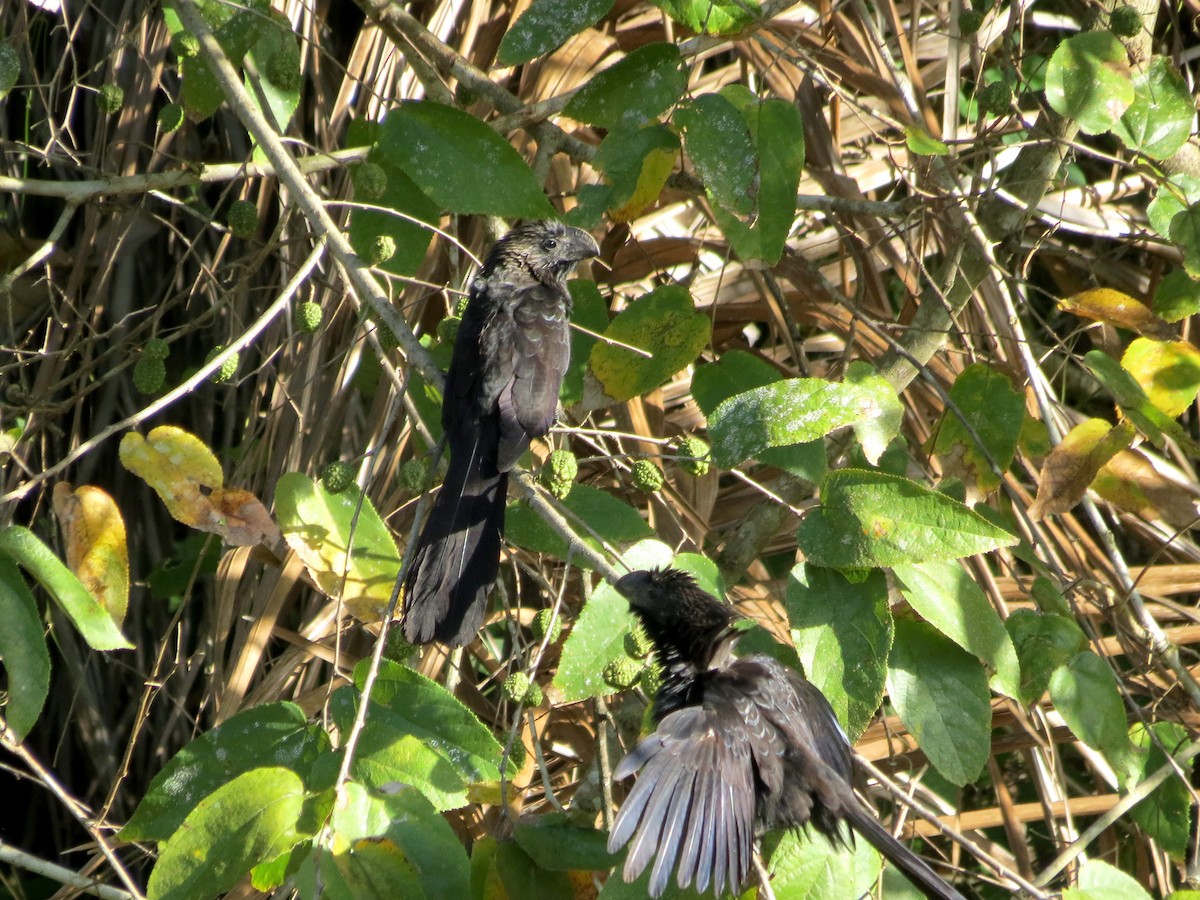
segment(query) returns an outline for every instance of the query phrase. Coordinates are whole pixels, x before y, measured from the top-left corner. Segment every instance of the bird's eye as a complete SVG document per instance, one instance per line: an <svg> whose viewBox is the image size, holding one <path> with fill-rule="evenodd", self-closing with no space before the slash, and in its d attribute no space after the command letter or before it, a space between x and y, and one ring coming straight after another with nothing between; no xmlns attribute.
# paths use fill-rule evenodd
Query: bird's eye
<svg viewBox="0 0 1200 900"><path fill-rule="evenodd" d="M554 249L557 245L557 241L552 238L548 238L543 240L541 247L545 250L550 250Z"/></svg>

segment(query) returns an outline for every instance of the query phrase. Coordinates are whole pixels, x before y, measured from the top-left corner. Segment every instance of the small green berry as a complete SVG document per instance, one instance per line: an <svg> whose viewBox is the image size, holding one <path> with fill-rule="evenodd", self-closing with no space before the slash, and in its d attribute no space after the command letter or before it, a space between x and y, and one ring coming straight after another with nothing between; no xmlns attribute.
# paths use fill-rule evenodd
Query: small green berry
<svg viewBox="0 0 1200 900"><path fill-rule="evenodd" d="M629 689L636 684L644 667L643 664L626 656L621 656L609 661L603 669L603 680L611 687L621 690Z"/></svg>
<svg viewBox="0 0 1200 900"><path fill-rule="evenodd" d="M321 468L320 477L323 486L330 493L337 494L346 490L354 481L354 469L350 464L343 461L333 461Z"/></svg>
<svg viewBox="0 0 1200 900"><path fill-rule="evenodd" d="M462 318L465 314L470 302L469 296L460 296L457 301L455 307L454 315Z"/></svg>
<svg viewBox="0 0 1200 900"><path fill-rule="evenodd" d="M323 317L323 309L318 303L311 301L306 301L297 306L296 317L297 325L302 332L315 333L320 327Z"/></svg>
<svg viewBox="0 0 1200 900"><path fill-rule="evenodd" d="M211 377L213 382L217 384L225 383L232 379L236 373L239 363L239 354L235 352L222 363L220 367ZM211 361L225 349L225 345L217 345L208 355L206 359L206 363Z"/></svg>
<svg viewBox="0 0 1200 900"><path fill-rule="evenodd" d="M578 475L578 464L575 456L571 451L564 449L559 449L552 452L543 466L539 474L540 482L552 495L561 500L566 500Z"/></svg>
<svg viewBox="0 0 1200 900"><path fill-rule="evenodd" d="M436 328L436 333L437 337L443 344L452 345L455 343L461 322L461 318L454 316L445 316L438 324Z"/></svg>
<svg viewBox="0 0 1200 900"><path fill-rule="evenodd" d="M165 360L169 355L169 345L165 340L157 338L152 338L147 341L142 352L144 357L161 360Z"/></svg>
<svg viewBox="0 0 1200 900"><path fill-rule="evenodd" d="M369 265L378 265L392 258L396 251L396 243L394 238L389 235L377 235L371 243L366 255L366 260Z"/></svg>
<svg viewBox="0 0 1200 900"><path fill-rule="evenodd" d="M301 61L299 49L293 36L289 33L284 38L280 47L267 61L264 74L271 84L284 91L293 91L299 86L301 79Z"/></svg>
<svg viewBox="0 0 1200 900"><path fill-rule="evenodd" d="M662 686L663 682L663 668L656 662L652 662L642 671L640 680L643 691L652 698L658 693Z"/></svg>
<svg viewBox="0 0 1200 900"><path fill-rule="evenodd" d="M562 629L562 615L554 618L552 609L541 609L535 617L531 626L532 633L536 640L540 642L547 637L547 629L550 629L548 643L554 643L559 639ZM550 626L553 619L553 627Z"/></svg>
<svg viewBox="0 0 1200 900"><path fill-rule="evenodd" d="M677 461L681 469L692 476L701 476L706 474L710 469L709 457L711 448L708 443L693 435L687 435L677 440L673 445L677 455L681 458Z"/></svg>
<svg viewBox="0 0 1200 900"><path fill-rule="evenodd" d="M631 479L634 486L639 490L650 493L659 491L663 486L665 479L664 473L656 464L649 460L638 460L633 464L631 472Z"/></svg>
<svg viewBox="0 0 1200 900"><path fill-rule="evenodd" d="M389 352L399 346L399 342L395 335L389 327L381 323L376 325L376 335L381 347L385 352Z"/></svg>
<svg viewBox="0 0 1200 900"><path fill-rule="evenodd" d="M238 200L230 205L227 216L227 224L234 235L241 238L249 238L255 234L259 225L257 205L249 200Z"/></svg>
<svg viewBox="0 0 1200 900"><path fill-rule="evenodd" d="M974 9L966 9L961 12L958 19L959 32L963 36L969 36L978 32L984 21L984 14Z"/></svg>
<svg viewBox="0 0 1200 900"><path fill-rule="evenodd" d="M163 133L170 133L176 130L182 125L184 118L184 112L182 106L174 103L170 103L163 106L159 111L157 115L158 126Z"/></svg>
<svg viewBox="0 0 1200 900"><path fill-rule="evenodd" d="M1007 82L997 81L983 87L978 91L977 102L981 113L998 116L1005 114L1010 110L1013 97L1012 89Z"/></svg>
<svg viewBox="0 0 1200 900"><path fill-rule="evenodd" d="M398 478L402 486L406 488L410 493L416 494L425 490L430 475L430 457L419 457L407 460L401 466L398 473Z"/></svg>
<svg viewBox="0 0 1200 900"><path fill-rule="evenodd" d="M403 631L398 622L393 622L388 631L387 640L383 655L390 660L401 663L407 661L417 647L408 642L405 637Z"/></svg>
<svg viewBox="0 0 1200 900"><path fill-rule="evenodd" d="M502 684L502 691L505 698L514 703L521 703L528 706L539 706L544 698L540 686L531 680L526 672L514 672L507 676Z"/></svg>
<svg viewBox="0 0 1200 900"><path fill-rule="evenodd" d="M135 365L133 375L133 383L138 392L144 395L155 395L160 391L164 383L166 373L164 361L160 358L156 358L143 354Z"/></svg>
<svg viewBox="0 0 1200 900"><path fill-rule="evenodd" d="M124 103L124 92L122 88L113 84L104 84L99 90L97 97L97 104L102 111L110 115L114 115L120 111Z"/></svg>
<svg viewBox="0 0 1200 900"><path fill-rule="evenodd" d="M634 659L646 659L654 649L653 643L641 625L636 623L626 634L623 641L626 654Z"/></svg>
<svg viewBox="0 0 1200 900"><path fill-rule="evenodd" d="M1110 15L1109 28L1116 36L1129 38L1137 35L1143 30L1143 20L1141 15L1135 7L1128 5L1122 5L1113 9Z"/></svg>
<svg viewBox="0 0 1200 900"><path fill-rule="evenodd" d="M197 56L200 52L200 42L196 34L186 31L181 31L174 34L171 39L171 49L179 59L187 59Z"/></svg>
<svg viewBox="0 0 1200 900"><path fill-rule="evenodd" d="M365 162L351 168L350 173L355 195L367 200L377 199L383 195L387 188L388 181L386 172L380 165L370 162Z"/></svg>

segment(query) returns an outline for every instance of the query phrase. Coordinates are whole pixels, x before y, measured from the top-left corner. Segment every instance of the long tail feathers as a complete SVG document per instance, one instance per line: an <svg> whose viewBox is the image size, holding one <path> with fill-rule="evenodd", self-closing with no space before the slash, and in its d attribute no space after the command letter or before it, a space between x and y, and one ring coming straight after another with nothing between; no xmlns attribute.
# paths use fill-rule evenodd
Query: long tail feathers
<svg viewBox="0 0 1200 900"><path fill-rule="evenodd" d="M855 804L853 808L845 811L846 818L857 832L864 838L928 897L937 900L965 900L964 896L948 884L922 859L902 844L876 820L870 812Z"/></svg>
<svg viewBox="0 0 1200 900"><path fill-rule="evenodd" d="M428 515L411 562L405 585L403 631L408 642L419 644L436 640L453 647L469 642L481 628L489 592L498 572L508 473L486 476L480 472L478 443L468 451L453 454L448 474Z"/></svg>

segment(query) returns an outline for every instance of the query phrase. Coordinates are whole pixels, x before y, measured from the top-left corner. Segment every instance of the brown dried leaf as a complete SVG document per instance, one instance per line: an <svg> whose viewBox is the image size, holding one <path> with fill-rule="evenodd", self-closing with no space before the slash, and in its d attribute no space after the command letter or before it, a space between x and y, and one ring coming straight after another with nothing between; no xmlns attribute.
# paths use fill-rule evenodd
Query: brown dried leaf
<svg viewBox="0 0 1200 900"><path fill-rule="evenodd" d="M1102 497L1117 506L1151 521L1161 520L1174 527L1186 527L1196 522L1200 497L1193 485L1183 485L1166 477L1156 469L1147 457L1138 451L1126 450L1118 454L1102 468L1091 486Z"/></svg>
<svg viewBox="0 0 1200 900"><path fill-rule="evenodd" d="M1133 440L1134 429L1126 423L1113 426L1101 419L1091 419L1075 427L1049 455L1043 467L1038 487L1037 496L1029 511L1031 517L1035 522L1047 516L1064 513L1080 501L1102 467Z"/></svg>

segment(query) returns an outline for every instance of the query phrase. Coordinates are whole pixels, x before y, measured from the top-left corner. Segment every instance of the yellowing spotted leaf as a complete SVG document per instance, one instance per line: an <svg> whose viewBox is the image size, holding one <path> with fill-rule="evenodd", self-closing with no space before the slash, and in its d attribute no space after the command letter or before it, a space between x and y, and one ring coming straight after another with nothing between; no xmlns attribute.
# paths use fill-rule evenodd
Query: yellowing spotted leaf
<svg viewBox="0 0 1200 900"><path fill-rule="evenodd" d="M85 485L73 490L69 483L56 484L53 493L53 507L63 534L67 565L94 599L103 606L118 627L122 624L127 610L129 586L129 565L125 526L119 510L111 497L98 487Z"/></svg>
<svg viewBox="0 0 1200 900"><path fill-rule="evenodd" d="M1160 341L1138 338L1129 345L1121 361L1122 367L1134 376L1152 404L1172 418L1177 417L1196 401L1200 383L1200 350L1185 341Z"/></svg>
<svg viewBox="0 0 1200 900"><path fill-rule="evenodd" d="M1156 315L1144 304L1127 294L1113 289L1103 288L1084 291L1071 297L1062 299L1059 304L1062 309L1075 315L1129 330L1159 340L1169 340L1174 337L1174 332L1167 323Z"/></svg>

